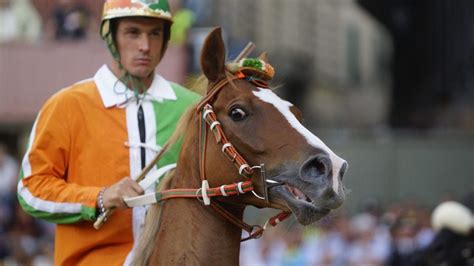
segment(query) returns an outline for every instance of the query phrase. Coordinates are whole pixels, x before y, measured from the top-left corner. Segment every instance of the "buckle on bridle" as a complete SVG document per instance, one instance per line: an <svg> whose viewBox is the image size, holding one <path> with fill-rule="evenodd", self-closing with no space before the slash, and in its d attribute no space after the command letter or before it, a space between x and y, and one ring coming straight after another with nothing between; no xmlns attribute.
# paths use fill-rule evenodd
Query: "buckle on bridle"
<svg viewBox="0 0 474 266"><path fill-rule="evenodd" d="M264 228L259 225L253 225L248 233L249 233L249 236L245 238L241 239L241 242L248 241L246 240L253 239L258 239L262 237L265 230Z"/></svg>
<svg viewBox="0 0 474 266"><path fill-rule="evenodd" d="M260 169L260 179L263 189L263 196L258 195L255 191L252 191L253 194L258 198L266 201L266 203L269 203L268 193L268 189L267 182L265 166L264 164L259 164L261 165L251 167L252 171L254 169Z"/></svg>
<svg viewBox="0 0 474 266"><path fill-rule="evenodd" d="M252 170L256 169L260 169L260 178L262 185L263 189L263 196L258 195L254 190L251 191L254 195L255 196L260 199L265 200L267 204L269 203L268 190L273 187L276 186L282 185L283 183L270 179L267 179L266 174L266 172L264 164L259 164L261 165L251 167Z"/></svg>

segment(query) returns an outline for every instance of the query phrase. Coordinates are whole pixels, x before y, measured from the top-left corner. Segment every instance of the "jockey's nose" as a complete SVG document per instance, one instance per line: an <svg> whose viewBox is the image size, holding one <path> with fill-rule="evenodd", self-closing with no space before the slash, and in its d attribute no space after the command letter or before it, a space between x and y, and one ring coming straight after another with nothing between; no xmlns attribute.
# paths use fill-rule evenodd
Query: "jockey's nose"
<svg viewBox="0 0 474 266"><path fill-rule="evenodd" d="M149 37L145 34L141 34L138 41L139 50L142 52L146 53L150 51L150 43Z"/></svg>

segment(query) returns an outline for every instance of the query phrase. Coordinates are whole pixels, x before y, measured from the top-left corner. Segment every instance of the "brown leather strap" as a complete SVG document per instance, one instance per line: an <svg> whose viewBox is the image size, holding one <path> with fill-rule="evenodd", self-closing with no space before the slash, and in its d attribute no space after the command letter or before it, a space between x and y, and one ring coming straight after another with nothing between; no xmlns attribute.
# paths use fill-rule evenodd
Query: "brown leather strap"
<svg viewBox="0 0 474 266"><path fill-rule="evenodd" d="M208 188L207 193L208 197L231 196L240 194L252 191L254 189L252 184L249 180L245 182L225 185L217 187ZM199 199L202 198L202 193L201 189L172 189L166 190L159 192L154 192L158 202L169 199L176 198L195 198ZM222 190L224 190L224 195Z"/></svg>
<svg viewBox="0 0 474 266"><path fill-rule="evenodd" d="M203 113L207 111L207 115L204 118L206 122L209 126L215 137L217 143L223 146L223 152L226 156L235 166L239 170L239 174L240 174L247 178L251 178L253 174L253 170L252 169L244 158L240 154L235 147L231 144L226 135L223 129L221 124L218 122L216 114L214 113L211 105L207 104L207 105L203 107Z"/></svg>
<svg viewBox="0 0 474 266"><path fill-rule="evenodd" d="M252 232L253 228L253 226L249 225L233 215L233 214L228 211L220 205L214 202L212 202L210 206L220 215L238 227L250 233Z"/></svg>
<svg viewBox="0 0 474 266"><path fill-rule="evenodd" d="M206 95L196 107L196 111L199 112L202 110L203 106L207 104L212 101L215 95L228 83L233 80L244 78L240 76L236 76L232 75L234 76L228 77L226 76L225 78L218 82L208 91Z"/></svg>

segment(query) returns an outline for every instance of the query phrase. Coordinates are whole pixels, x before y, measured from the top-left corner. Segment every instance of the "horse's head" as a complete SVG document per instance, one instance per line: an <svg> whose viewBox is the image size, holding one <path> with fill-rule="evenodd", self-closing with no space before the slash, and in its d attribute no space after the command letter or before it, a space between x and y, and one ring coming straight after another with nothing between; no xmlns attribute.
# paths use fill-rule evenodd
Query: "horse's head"
<svg viewBox="0 0 474 266"><path fill-rule="evenodd" d="M221 35L221 31L218 27L210 33L205 42L201 57L202 71L209 81L208 95L212 93L219 84L223 84L222 89L213 96L211 101L215 114L230 142L250 165L265 165L267 181L262 181L258 170L253 174L252 179L256 192L261 195L265 194L263 183L268 182L268 201L257 198L250 194L240 197L241 202L259 207L270 207L293 212L301 224L309 224L318 220L343 203L345 194L342 178L348 164L327 147L321 140L302 125L300 111L290 103L281 99L270 88L262 88L245 79L234 79L228 82L221 82L234 76L226 70L224 45ZM211 187L245 180L225 158L222 152L222 146L216 145L214 141L208 141L207 148L208 158L206 165ZM221 162L215 162L216 158L223 158ZM299 88L294 88L296 94Z"/></svg>

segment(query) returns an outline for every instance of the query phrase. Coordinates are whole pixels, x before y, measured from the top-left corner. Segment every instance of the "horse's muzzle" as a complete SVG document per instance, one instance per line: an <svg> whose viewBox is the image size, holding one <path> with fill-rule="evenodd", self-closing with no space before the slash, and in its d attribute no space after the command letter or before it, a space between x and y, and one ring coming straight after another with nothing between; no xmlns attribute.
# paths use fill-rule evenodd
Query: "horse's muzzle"
<svg viewBox="0 0 474 266"><path fill-rule="evenodd" d="M307 192L312 199L316 199L318 205L325 208L334 209L340 206L343 202L345 198L344 186L343 186L342 182L344 174L347 168L347 162L342 160L334 163L331 161L330 157L325 154L319 154L314 156L313 156L304 162L299 171L299 178L307 183L312 185L313 189L308 191ZM336 165L339 167L334 167Z"/></svg>

